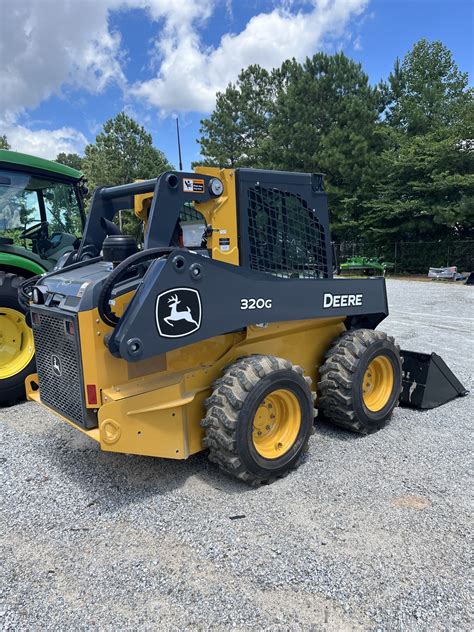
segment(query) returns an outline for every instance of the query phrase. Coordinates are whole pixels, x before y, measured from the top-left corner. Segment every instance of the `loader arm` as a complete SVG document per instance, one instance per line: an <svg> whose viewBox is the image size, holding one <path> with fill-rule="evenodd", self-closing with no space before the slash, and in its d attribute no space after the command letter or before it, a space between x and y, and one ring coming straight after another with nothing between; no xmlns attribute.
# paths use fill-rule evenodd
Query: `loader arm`
<svg viewBox="0 0 474 632"><path fill-rule="evenodd" d="M339 280L335 283L332 279L307 280L303 279L285 279L216 261L177 248L168 257L153 262L122 317L109 338L108 347L112 354L131 362L142 360L227 332L241 329L249 325L311 319L343 316L349 319L363 317L374 328L389 314L384 278Z"/></svg>
<svg viewBox="0 0 474 632"><path fill-rule="evenodd" d="M77 260L98 256L107 233L107 222L112 222L119 210L134 209L134 196L153 193L153 200L151 205L145 238L144 249L156 247L169 246L182 208L184 203L198 202L203 203L220 196L212 191L212 183L216 178L204 174L188 173L179 173L179 177L175 172L169 171L154 179L134 182L130 184L95 189L82 241L78 253Z"/></svg>

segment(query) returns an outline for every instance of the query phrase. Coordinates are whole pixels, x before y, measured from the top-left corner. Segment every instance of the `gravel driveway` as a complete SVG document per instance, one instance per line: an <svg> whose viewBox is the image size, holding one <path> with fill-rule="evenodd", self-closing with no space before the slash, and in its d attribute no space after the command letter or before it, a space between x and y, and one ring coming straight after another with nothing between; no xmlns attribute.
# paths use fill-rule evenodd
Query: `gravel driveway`
<svg viewBox="0 0 474 632"><path fill-rule="evenodd" d="M426 413L397 408L390 426L374 435L362 438L320 423L311 443L308 457L295 473L271 486L252 489L226 478L200 454L185 462L101 453L94 443L32 402L0 410L1 511L0 630L172 630L194 629L287 630L472 630L469 614L470 510L470 466L473 411L471 395ZM472 389L474 369L474 287L395 280L388 282L391 316L380 328L396 336L403 348L439 352L468 389Z"/></svg>

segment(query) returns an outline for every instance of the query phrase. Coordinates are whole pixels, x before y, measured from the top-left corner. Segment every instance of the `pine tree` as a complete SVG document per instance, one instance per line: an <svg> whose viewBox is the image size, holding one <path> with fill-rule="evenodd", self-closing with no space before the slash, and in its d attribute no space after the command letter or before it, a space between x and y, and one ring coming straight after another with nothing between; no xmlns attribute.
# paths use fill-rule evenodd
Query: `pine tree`
<svg viewBox="0 0 474 632"><path fill-rule="evenodd" d="M138 179L149 179L158 177L163 172L173 168L168 162L164 154L152 145L152 136L140 125L123 112L105 123L102 131L97 135L95 143L87 145L85 149L85 157L82 166L91 191L100 186L126 184ZM141 226L132 211L120 213L120 223L124 233L133 234L138 238L141 233Z"/></svg>
<svg viewBox="0 0 474 632"><path fill-rule="evenodd" d="M391 100L387 122L388 147L381 156L379 182L375 196L370 205L371 211L364 217L365 231L371 239L398 241L437 240L474 236L474 143L474 112L473 91L469 89L467 73L460 72L453 59L450 51L440 42L431 42L421 39L406 56L401 64L396 64L394 71L390 76Z"/></svg>
<svg viewBox="0 0 474 632"><path fill-rule="evenodd" d="M200 138L202 161L195 164L204 164L225 167L248 166L256 167L261 166L262 158L261 147L268 135L268 129L273 105L284 78L285 68L269 72L257 65L252 65L241 72L235 84L229 84L225 91L217 93L215 109L208 118L201 121Z"/></svg>
<svg viewBox="0 0 474 632"><path fill-rule="evenodd" d="M275 105L275 113L271 120L268 147L269 162L274 168L324 173L329 194L335 239L347 239L357 236L359 220L365 211L365 203L371 196L376 180L375 168L383 137L378 133L377 124L384 102L384 95L380 87L371 87L361 65L351 60L342 53L331 55L318 53L301 65L293 68L287 88L280 93Z"/></svg>
<svg viewBox="0 0 474 632"><path fill-rule="evenodd" d="M163 172L172 168L161 151L155 148L152 143L152 137L145 129L125 113L121 111L115 118L107 120L101 132L97 135L95 143L86 146L83 169L92 188L98 186L123 184L138 179L144 179L157 177Z"/></svg>
<svg viewBox="0 0 474 632"><path fill-rule="evenodd" d="M6 135L1 135L0 138L0 149L8 150L12 149L11 148Z"/></svg>

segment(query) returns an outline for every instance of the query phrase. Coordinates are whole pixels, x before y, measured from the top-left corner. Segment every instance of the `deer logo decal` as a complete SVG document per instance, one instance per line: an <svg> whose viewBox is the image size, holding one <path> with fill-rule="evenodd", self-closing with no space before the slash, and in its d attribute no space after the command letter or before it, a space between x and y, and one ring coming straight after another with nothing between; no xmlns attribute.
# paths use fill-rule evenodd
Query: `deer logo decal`
<svg viewBox="0 0 474 632"><path fill-rule="evenodd" d="M192 317L191 310L189 306L185 307L185 310L179 311L177 306L182 302L178 298L177 294L175 294L170 298L168 298L168 303L170 306L171 311L169 316L164 318L164 321L170 325L170 326L174 327L173 322L184 320L193 323L197 328L198 324Z"/></svg>
<svg viewBox="0 0 474 632"><path fill-rule="evenodd" d="M160 336L168 338L182 337L192 334L200 328L202 311L200 296L198 291L190 288L176 288L162 293L158 296L156 304L156 319L158 331Z"/></svg>
<svg viewBox="0 0 474 632"><path fill-rule="evenodd" d="M61 362L58 356L56 355L52 355L51 357L51 361L53 374L57 377L61 377L62 375L62 369Z"/></svg>

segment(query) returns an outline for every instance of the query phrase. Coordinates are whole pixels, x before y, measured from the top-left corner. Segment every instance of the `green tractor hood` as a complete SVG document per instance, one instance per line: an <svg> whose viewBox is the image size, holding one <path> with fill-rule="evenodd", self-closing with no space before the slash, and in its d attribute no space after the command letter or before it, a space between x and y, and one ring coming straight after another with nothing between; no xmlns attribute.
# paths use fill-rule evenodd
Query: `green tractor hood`
<svg viewBox="0 0 474 632"><path fill-rule="evenodd" d="M8 150L0 150L0 168L10 169L14 168L18 170L37 173L43 175L49 175L54 174L54 176L64 179L77 181L81 179L82 173L68 166L52 161L22 153Z"/></svg>

